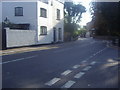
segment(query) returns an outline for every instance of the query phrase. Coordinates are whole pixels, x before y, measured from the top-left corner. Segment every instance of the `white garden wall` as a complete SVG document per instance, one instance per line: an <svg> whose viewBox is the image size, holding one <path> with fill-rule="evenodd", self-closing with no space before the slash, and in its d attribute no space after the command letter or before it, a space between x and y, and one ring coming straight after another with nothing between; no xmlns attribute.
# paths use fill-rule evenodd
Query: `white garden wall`
<svg viewBox="0 0 120 90"><path fill-rule="evenodd" d="M35 43L36 34L35 30L20 30L6 29L6 35L7 39L6 37L7 41L7 45L8 49L10 47L16 47L23 46L34 45Z"/></svg>

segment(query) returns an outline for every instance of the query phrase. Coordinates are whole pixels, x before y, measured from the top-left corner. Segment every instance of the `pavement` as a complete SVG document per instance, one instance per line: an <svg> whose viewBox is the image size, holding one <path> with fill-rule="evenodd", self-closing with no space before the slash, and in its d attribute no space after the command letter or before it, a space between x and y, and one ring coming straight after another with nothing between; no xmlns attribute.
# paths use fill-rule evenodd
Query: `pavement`
<svg viewBox="0 0 120 90"><path fill-rule="evenodd" d="M0 63L1 66L2 64L2 87L5 88L118 88L119 84L118 81L118 77L120 72L119 65L119 61L120 59L118 53L120 52L117 48L106 46L106 43L103 41L90 38L81 38L77 41L76 41L68 43L59 44L55 45L51 45L40 47L27 47L23 49L20 53L15 53L4 55L2 57L2 63ZM29 48L31 48L31 51L29 51ZM10 51L14 51L12 50L14 49L10 50Z"/></svg>
<svg viewBox="0 0 120 90"><path fill-rule="evenodd" d="M52 45L46 45L42 46L35 46L23 47L13 48L5 50L0 50L0 56L7 55L15 54L20 53L29 52L39 50L46 50L55 48L59 48L55 45L54 46Z"/></svg>

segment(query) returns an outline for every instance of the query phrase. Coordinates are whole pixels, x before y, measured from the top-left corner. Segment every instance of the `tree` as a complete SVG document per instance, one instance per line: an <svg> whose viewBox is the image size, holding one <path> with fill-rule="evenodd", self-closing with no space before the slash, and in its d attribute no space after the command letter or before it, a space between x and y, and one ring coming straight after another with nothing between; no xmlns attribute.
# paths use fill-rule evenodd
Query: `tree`
<svg viewBox="0 0 120 90"><path fill-rule="evenodd" d="M82 13L86 12L85 7L80 4L75 4L71 1L72 2L65 2L64 5L64 13L65 17L64 20L64 24L65 36L67 32L68 34L69 32L69 38L71 38L72 36L72 38L76 36L77 36L79 35L75 35L76 30L78 30L79 26L78 24L80 21Z"/></svg>
<svg viewBox="0 0 120 90"><path fill-rule="evenodd" d="M119 19L119 12L120 10L119 5L120 3L116 2L94 2L92 3L92 7L91 7L93 12L92 13L93 17L92 21L94 22L94 28L96 28L96 34L99 35L103 35L116 36L120 36L120 32L117 30L119 30L118 26L119 28L119 21L118 23Z"/></svg>

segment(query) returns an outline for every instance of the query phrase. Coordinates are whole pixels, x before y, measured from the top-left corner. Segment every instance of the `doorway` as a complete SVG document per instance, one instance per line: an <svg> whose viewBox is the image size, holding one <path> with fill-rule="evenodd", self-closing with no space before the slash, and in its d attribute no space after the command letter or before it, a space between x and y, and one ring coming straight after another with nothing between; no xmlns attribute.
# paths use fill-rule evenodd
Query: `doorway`
<svg viewBox="0 0 120 90"><path fill-rule="evenodd" d="M56 40L56 28L54 26L53 31L53 41L55 44Z"/></svg>

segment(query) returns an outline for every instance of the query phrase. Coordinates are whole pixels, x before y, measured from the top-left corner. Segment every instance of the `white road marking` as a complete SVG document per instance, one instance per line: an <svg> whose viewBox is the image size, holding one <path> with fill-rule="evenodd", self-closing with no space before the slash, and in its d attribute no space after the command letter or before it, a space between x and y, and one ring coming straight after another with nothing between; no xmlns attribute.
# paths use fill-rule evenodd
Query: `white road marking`
<svg viewBox="0 0 120 90"><path fill-rule="evenodd" d="M96 62L94 61L89 64L92 65L96 64Z"/></svg>
<svg viewBox="0 0 120 90"><path fill-rule="evenodd" d="M69 80L71 81L66 82L61 88L70 88L70 87L77 82L73 81Z"/></svg>
<svg viewBox="0 0 120 90"><path fill-rule="evenodd" d="M94 57L96 54L93 54Z"/></svg>
<svg viewBox="0 0 120 90"><path fill-rule="evenodd" d="M100 53L106 49L108 48L106 46L105 48L95 53L88 58L81 62L84 63L88 61L88 60ZM93 65L94 65L94 64L93 63Z"/></svg>
<svg viewBox="0 0 120 90"><path fill-rule="evenodd" d="M81 62L83 63L88 62L85 60L83 61Z"/></svg>
<svg viewBox="0 0 120 90"><path fill-rule="evenodd" d="M95 53L98 54L100 52Z"/></svg>
<svg viewBox="0 0 120 90"><path fill-rule="evenodd" d="M53 79L49 81L46 83L44 84L50 86L51 86L56 83L61 79L59 78L53 78Z"/></svg>
<svg viewBox="0 0 120 90"><path fill-rule="evenodd" d="M82 77L85 73L84 72L80 72L74 76L74 78L78 78Z"/></svg>
<svg viewBox="0 0 120 90"><path fill-rule="evenodd" d="M91 66L87 66L87 67L83 69L83 71L87 71L91 68L93 68Z"/></svg>
<svg viewBox="0 0 120 90"><path fill-rule="evenodd" d="M74 65L73 68L75 69L80 67L80 65Z"/></svg>
<svg viewBox="0 0 120 90"><path fill-rule="evenodd" d="M72 72L71 70L67 70L62 73L60 74L65 76Z"/></svg>
<svg viewBox="0 0 120 90"><path fill-rule="evenodd" d="M33 55L35 56L32 56L24 58L17 59L13 60L0 63L1 64L5 64L13 62L19 61L32 58L37 56L38 55Z"/></svg>

